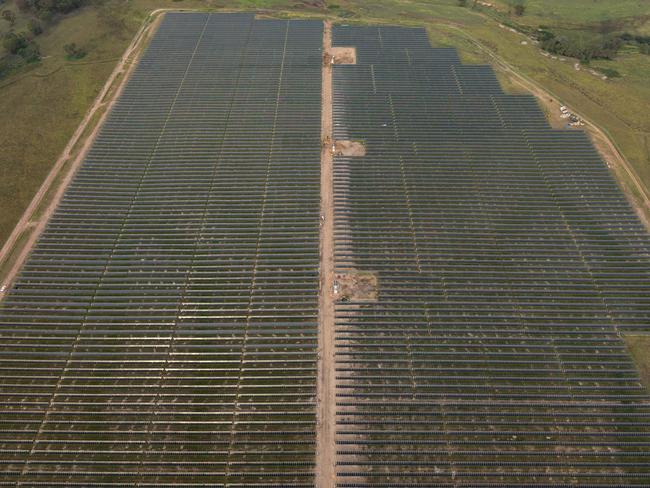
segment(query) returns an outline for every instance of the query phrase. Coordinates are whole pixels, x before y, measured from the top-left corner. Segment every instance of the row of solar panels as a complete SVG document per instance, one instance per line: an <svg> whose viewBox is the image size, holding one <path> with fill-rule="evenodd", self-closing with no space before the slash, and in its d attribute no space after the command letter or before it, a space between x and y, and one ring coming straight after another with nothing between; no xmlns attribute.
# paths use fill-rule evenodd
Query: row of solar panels
<svg viewBox="0 0 650 488"><path fill-rule="evenodd" d="M335 255L338 277L374 276L378 284L374 294L357 296L351 291L336 304L337 472L340 487L496 486L643 486L650 482L650 404L620 335L625 331L650 331L650 240L584 133L551 130L532 97L504 95L488 67L463 67L447 51L430 49L423 30L351 26L334 28L334 45L356 47L358 66L334 66L334 136L366 143L366 157L335 157Z"/></svg>
<svg viewBox="0 0 650 488"><path fill-rule="evenodd" d="M254 20L253 15L167 14L0 311L0 457L3 486L313 486L317 350L320 143L322 23L307 21Z"/></svg>

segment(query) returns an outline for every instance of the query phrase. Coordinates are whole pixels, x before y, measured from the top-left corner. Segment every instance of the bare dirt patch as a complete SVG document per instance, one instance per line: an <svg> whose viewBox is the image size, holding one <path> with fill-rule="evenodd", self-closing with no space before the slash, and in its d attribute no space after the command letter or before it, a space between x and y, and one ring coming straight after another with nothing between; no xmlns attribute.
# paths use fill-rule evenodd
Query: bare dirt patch
<svg viewBox="0 0 650 488"><path fill-rule="evenodd" d="M333 60L333 64L356 64L357 60L356 55L356 48L352 47L332 47L330 51L331 57Z"/></svg>
<svg viewBox="0 0 650 488"><path fill-rule="evenodd" d="M376 274L369 272L354 271L346 273L337 273L335 276L334 288L335 292L334 297L336 301L363 300L369 300L376 301L378 297L378 279Z"/></svg>
<svg viewBox="0 0 650 488"><path fill-rule="evenodd" d="M339 140L335 141L334 148L334 156L351 156L358 157L366 155L366 149L365 144L361 141Z"/></svg>

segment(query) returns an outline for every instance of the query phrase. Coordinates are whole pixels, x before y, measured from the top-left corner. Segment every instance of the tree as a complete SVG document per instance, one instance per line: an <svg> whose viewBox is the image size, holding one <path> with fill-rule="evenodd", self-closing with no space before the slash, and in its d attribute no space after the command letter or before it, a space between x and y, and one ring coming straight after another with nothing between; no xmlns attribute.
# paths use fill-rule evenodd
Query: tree
<svg viewBox="0 0 650 488"><path fill-rule="evenodd" d="M458 0L458 6L462 7L466 7L467 5L467 1L469 0Z"/></svg>
<svg viewBox="0 0 650 488"><path fill-rule="evenodd" d="M17 54L23 48L27 47L27 40L22 36L17 35L12 32L5 35L3 39L3 46L9 53L13 54Z"/></svg>
<svg viewBox="0 0 650 488"><path fill-rule="evenodd" d="M9 10L3 10L2 13L2 18L8 22L12 27L15 23L15 13Z"/></svg>
<svg viewBox="0 0 650 488"><path fill-rule="evenodd" d="M515 16L521 16L525 13L526 7L524 0L518 0L518 1L514 3L513 7L514 11Z"/></svg>

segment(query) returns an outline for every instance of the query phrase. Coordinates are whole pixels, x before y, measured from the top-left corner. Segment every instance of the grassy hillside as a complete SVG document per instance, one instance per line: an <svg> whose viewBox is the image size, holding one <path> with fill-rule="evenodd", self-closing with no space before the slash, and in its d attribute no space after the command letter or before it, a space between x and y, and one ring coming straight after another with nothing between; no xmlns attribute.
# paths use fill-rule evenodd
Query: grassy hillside
<svg viewBox="0 0 650 488"><path fill-rule="evenodd" d="M547 87L565 102L583 112L611 133L646 184L650 187L650 112L644 109L650 99L650 57L628 47L615 61L592 61L593 65L616 69L621 75L620 79L604 80L584 70L576 71L571 60L562 61L544 57L532 43L522 44L524 37L501 27L493 12L479 11L459 7L457 0L333 0L329 1L261 0L179 0L105 0L92 3L73 14L59 19L37 39L44 58L39 63L27 66L0 81L0 196L0 241L7 237L112 70L118 58L148 13L156 8L261 9L275 15L301 15L337 18L346 22L388 22L427 26L434 43L458 47L467 62L487 62L491 60L473 41L479 42L532 79ZM529 0L527 14L512 21L533 26L543 23L571 28L612 18L620 19L640 33L647 27L645 22L650 18L650 2L643 0ZM69 62L62 46L73 41L89 53L82 60ZM506 2L500 2L501 16L507 16Z"/></svg>
<svg viewBox="0 0 650 488"><path fill-rule="evenodd" d="M566 26L600 22L607 20L629 20L636 22L644 23L650 20L647 16L649 12L648 0L525 0L526 9L525 15L519 18L520 22L531 25L536 25L540 24ZM511 3L507 0L488 0L504 11L508 10Z"/></svg>

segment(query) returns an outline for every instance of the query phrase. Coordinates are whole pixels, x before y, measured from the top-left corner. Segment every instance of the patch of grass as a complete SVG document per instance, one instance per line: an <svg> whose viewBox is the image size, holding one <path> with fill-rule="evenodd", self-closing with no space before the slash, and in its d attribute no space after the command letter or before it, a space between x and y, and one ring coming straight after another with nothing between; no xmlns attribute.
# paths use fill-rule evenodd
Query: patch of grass
<svg viewBox="0 0 650 488"><path fill-rule="evenodd" d="M650 335L626 335L625 340L629 351L637 367L641 381L646 388L650 393Z"/></svg>

